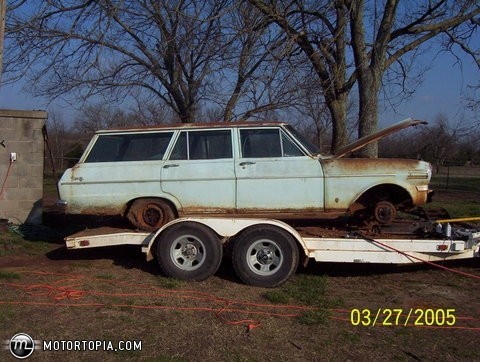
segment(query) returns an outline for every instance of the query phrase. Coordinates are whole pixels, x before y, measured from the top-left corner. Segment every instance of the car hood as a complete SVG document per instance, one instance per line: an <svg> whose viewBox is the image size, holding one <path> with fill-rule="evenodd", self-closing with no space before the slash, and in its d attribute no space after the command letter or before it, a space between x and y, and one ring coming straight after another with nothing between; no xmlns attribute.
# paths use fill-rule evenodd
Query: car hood
<svg viewBox="0 0 480 362"><path fill-rule="evenodd" d="M402 130L411 126L415 126L421 124L427 124L426 121L419 120L415 120L411 118L408 118L404 120L370 135L363 137L352 143L337 150L333 157L334 158L339 158L343 157L348 154L362 148L367 145L371 143L379 140L398 131Z"/></svg>

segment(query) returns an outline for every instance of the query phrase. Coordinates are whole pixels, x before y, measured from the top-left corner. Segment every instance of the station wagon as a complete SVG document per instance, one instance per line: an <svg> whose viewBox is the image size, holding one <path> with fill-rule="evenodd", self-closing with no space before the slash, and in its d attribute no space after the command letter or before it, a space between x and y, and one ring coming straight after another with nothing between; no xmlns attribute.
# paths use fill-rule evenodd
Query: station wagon
<svg viewBox="0 0 480 362"><path fill-rule="evenodd" d="M59 182L60 197L69 214L120 215L128 218L136 227L146 230L155 230L175 218L185 216L224 216L267 217L285 220L296 218L309 219L333 218L344 215L367 215L380 223L390 223L395 217L397 210L404 210L426 203L430 192L428 185L431 175L431 166L427 162L403 159L365 159L344 157L362 146L396 130L425 122L408 119L374 135L362 139L340 150L334 155L322 155L319 150L287 123L265 122L172 125L150 128L103 130L96 132L78 163L73 167L66 170Z"/></svg>

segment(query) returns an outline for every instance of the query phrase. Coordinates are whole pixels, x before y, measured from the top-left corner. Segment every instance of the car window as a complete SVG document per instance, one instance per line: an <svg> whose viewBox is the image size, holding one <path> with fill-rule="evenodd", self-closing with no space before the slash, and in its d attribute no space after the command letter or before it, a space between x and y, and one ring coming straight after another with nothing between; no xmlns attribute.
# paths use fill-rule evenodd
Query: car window
<svg viewBox="0 0 480 362"><path fill-rule="evenodd" d="M302 156L304 155L300 149L282 132L278 129L242 129L240 132L241 147L242 157L247 158L256 158L283 157Z"/></svg>
<svg viewBox="0 0 480 362"><path fill-rule="evenodd" d="M320 149L309 140L303 135L294 128L289 125L286 127L288 130L296 139L298 141L312 154L318 154L320 153Z"/></svg>
<svg viewBox="0 0 480 362"><path fill-rule="evenodd" d="M161 133L127 134L109 135L100 135L91 150L85 161L86 163L101 162L141 161L152 160L162 160L166 150L172 136L174 132L163 132Z"/></svg>
<svg viewBox="0 0 480 362"><path fill-rule="evenodd" d="M287 137L285 133L281 132L282 148L283 152L283 156L286 157L303 156L304 154L298 147L291 139Z"/></svg>
<svg viewBox="0 0 480 362"><path fill-rule="evenodd" d="M188 160L219 159L232 158L232 151L231 130L214 130L212 131L182 131L172 151L170 158L170 160Z"/></svg>

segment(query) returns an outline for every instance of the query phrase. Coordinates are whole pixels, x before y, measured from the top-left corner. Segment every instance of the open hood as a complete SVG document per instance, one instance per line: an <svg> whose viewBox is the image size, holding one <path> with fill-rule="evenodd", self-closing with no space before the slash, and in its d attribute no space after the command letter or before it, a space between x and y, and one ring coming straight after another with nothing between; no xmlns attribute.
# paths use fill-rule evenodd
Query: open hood
<svg viewBox="0 0 480 362"><path fill-rule="evenodd" d="M395 124L370 135L363 137L352 143L348 145L337 150L333 157L336 158L340 158L365 146L371 143L379 140L383 138L396 132L411 126L415 126L421 124L427 124L426 121L419 120L415 120L411 118L408 118Z"/></svg>

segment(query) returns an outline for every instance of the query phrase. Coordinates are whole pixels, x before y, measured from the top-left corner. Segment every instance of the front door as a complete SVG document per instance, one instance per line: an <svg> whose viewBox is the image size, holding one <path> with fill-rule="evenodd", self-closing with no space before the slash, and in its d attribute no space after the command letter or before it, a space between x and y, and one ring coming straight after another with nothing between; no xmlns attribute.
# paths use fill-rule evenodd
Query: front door
<svg viewBox="0 0 480 362"><path fill-rule="evenodd" d="M318 160L305 154L285 132L279 128L249 128L239 130L240 152L240 158L235 161L235 168L237 179L237 212L242 213L251 213L322 212L324 208L324 184L322 168Z"/></svg>

